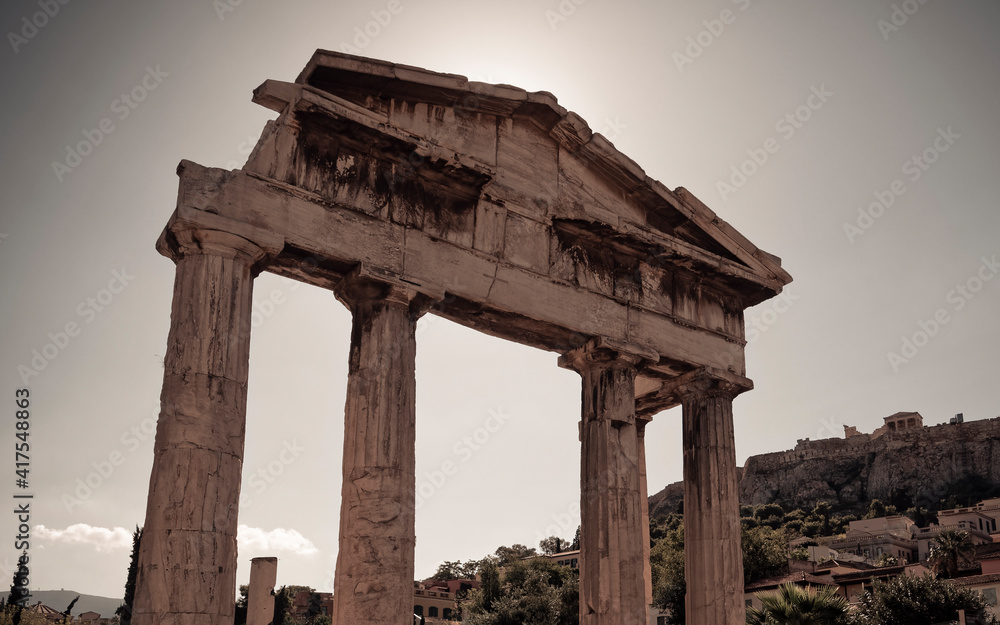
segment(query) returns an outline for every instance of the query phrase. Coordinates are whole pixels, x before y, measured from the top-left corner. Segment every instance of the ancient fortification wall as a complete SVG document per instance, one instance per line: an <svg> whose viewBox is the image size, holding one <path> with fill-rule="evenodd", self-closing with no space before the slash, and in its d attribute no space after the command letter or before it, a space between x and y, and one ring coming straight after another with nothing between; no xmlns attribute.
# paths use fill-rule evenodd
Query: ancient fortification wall
<svg viewBox="0 0 1000 625"><path fill-rule="evenodd" d="M976 476L1000 485L1000 417L991 419L884 432L877 436L860 434L849 437L817 440L800 440L794 449L754 456L747 459L740 478L740 499L743 504L778 503L787 508L814 506L816 501L825 500L843 510L863 512L872 498L934 508L956 482ZM683 491L674 484L649 498L653 516L677 510Z"/></svg>

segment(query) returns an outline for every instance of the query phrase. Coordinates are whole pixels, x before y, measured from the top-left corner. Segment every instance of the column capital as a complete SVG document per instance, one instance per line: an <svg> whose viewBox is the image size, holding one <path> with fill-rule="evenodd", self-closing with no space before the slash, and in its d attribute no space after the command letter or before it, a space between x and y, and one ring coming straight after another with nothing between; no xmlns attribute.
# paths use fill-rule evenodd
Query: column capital
<svg viewBox="0 0 1000 625"><path fill-rule="evenodd" d="M580 373L589 369L617 366L637 371L645 366L658 362L659 356L656 352L613 339L602 337L593 337L581 346L565 353L559 357L558 362L560 367L574 370Z"/></svg>
<svg viewBox="0 0 1000 625"><path fill-rule="evenodd" d="M437 294L401 281L396 278L373 269L360 262L334 286L334 293L339 301L352 310L367 303L382 302L390 306L407 308L415 321L444 297L443 293Z"/></svg>
<svg viewBox="0 0 1000 625"><path fill-rule="evenodd" d="M190 254L206 254L241 260L258 271L280 253L284 245L284 240L280 235L211 213L185 206L178 206L156 243L156 250L176 262Z"/></svg>
<svg viewBox="0 0 1000 625"><path fill-rule="evenodd" d="M636 420L637 433L640 438L644 437L644 432L646 427L653 419L652 415L639 414L637 413L635 418Z"/></svg>
<svg viewBox="0 0 1000 625"><path fill-rule="evenodd" d="M725 397L731 400L741 393L754 388L751 380L724 371L707 368L700 368L672 380L665 385L681 401L688 401L706 397Z"/></svg>

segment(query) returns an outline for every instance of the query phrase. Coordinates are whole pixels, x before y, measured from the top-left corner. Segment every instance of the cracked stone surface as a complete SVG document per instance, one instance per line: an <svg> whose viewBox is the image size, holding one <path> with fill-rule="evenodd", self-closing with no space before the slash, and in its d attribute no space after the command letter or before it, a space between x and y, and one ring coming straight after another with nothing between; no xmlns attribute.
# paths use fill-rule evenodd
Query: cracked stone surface
<svg viewBox="0 0 1000 625"><path fill-rule="evenodd" d="M254 91L253 101L275 112L242 170L228 171L181 161L177 205L157 248L177 264L160 415L137 583L135 624L231 625L235 590L237 509L244 439L252 277L264 270L330 290L352 311L339 551L335 582L335 625L402 625L412 615L415 480L414 371L416 318L428 311L485 333L558 354L583 377L582 473L583 549L581 620L592 625L642 624L650 600L642 427L656 412L685 403L685 471L704 536L692 538L690 590L717 618L696 623L742 624L728 596L742 564L732 550L732 519L739 514L729 484L735 480L731 403L685 399L690 376L706 374L746 390L744 310L776 295L791 279L778 258L759 249L686 189L668 189L547 93L472 82L461 76L320 50L294 82L268 80Z"/></svg>

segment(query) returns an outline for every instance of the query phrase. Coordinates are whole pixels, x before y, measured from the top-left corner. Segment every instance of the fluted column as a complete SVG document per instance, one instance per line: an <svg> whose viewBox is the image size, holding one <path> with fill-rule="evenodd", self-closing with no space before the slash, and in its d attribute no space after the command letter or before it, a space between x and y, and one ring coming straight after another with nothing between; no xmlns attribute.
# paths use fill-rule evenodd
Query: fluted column
<svg viewBox="0 0 1000 625"><path fill-rule="evenodd" d="M562 356L560 365L576 370L582 376L580 618L581 625L606 625L643 624L647 622L647 612L645 575L647 551L642 545L649 533L643 531L641 460L635 409L635 379L640 357L599 346L595 342Z"/></svg>
<svg viewBox="0 0 1000 625"><path fill-rule="evenodd" d="M138 559L137 585L132 617L133 625L229 625L233 622L237 559L237 520L244 442L253 278L268 258L281 250L281 240L268 233L197 211L178 209L158 243L158 250L176 262L171 318L164 363L164 378L144 527ZM239 235L224 229L231 224Z"/></svg>
<svg viewBox="0 0 1000 625"><path fill-rule="evenodd" d="M648 492L647 471L645 449L645 428L652 419L649 417L637 417L636 423L637 427L639 468L640 476L640 500L642 517L641 522L643 533L643 568L646 609L651 611L653 599L652 577L650 564L651 548Z"/></svg>
<svg viewBox="0 0 1000 625"><path fill-rule="evenodd" d="M340 541L334 584L334 624L395 625L412 621L415 531L415 327L420 311L414 303L414 292L352 275L336 289L337 297L351 309L353 316L345 420Z"/></svg>
<svg viewBox="0 0 1000 625"><path fill-rule="evenodd" d="M686 617L688 625L742 625L745 621L742 553L741 548L738 489L732 406L735 395L742 390L730 382L702 374L679 389L683 408L685 566L687 587L686 602Z"/></svg>

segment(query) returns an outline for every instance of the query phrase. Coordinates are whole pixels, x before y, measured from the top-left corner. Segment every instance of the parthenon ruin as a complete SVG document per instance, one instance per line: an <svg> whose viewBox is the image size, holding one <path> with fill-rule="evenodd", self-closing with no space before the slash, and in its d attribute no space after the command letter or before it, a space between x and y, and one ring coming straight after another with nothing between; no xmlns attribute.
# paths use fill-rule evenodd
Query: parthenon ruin
<svg viewBox="0 0 1000 625"><path fill-rule="evenodd" d="M236 536L245 426L253 278L264 270L328 289L352 312L339 551L334 585L334 625L404 625L412 616L415 498L415 325L422 314L432 313L498 337L560 354L559 363L582 377L580 623L588 625L640 625L647 622L651 600L644 430L655 413L682 405L688 623L736 625L745 622L732 407L734 396L752 387L744 367L744 310L777 294L791 280L776 257L761 251L684 188L669 190L547 93L469 81L464 77L327 51L317 51L294 83L268 80L254 91L253 101L276 112L243 169L230 171L181 162L177 206L156 246L177 264L168 345L133 615L134 625L230 625L233 618L237 560Z"/></svg>

